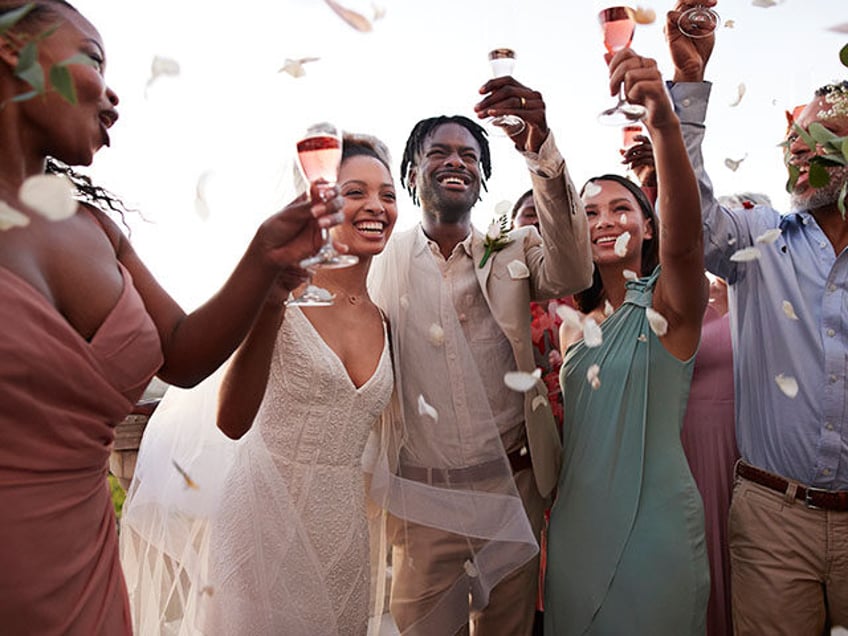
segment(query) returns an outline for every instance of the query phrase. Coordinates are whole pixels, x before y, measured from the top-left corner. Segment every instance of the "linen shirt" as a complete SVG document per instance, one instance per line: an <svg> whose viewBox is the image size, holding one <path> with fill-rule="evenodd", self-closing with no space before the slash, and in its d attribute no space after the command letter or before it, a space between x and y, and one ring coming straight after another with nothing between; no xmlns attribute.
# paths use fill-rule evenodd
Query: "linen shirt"
<svg viewBox="0 0 848 636"><path fill-rule="evenodd" d="M783 215L768 206L757 206L750 210L730 210L717 205L709 178L705 173L701 148L710 83L677 83L669 87L681 123L689 156L699 182L704 228L705 259L708 270L728 281L736 399L736 427L739 450L745 461L788 478L817 487L838 490L848 490L848 322L848 249L838 255L813 216L807 210ZM759 259L734 263L730 258L738 249L757 247ZM782 232L774 243L756 240L775 228ZM797 395L792 396L791 380L797 383ZM785 392L779 383L790 384Z"/></svg>

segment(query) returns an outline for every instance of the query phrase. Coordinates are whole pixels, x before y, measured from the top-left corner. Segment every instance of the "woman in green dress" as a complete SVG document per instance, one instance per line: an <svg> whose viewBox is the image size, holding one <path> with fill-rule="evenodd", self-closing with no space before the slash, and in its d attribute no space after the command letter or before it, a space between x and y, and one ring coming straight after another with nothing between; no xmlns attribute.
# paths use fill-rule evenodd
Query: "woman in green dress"
<svg viewBox="0 0 848 636"><path fill-rule="evenodd" d="M616 93L623 82L628 101L646 107L645 123L653 143L658 177L658 208L662 216L662 231L644 194L625 178L610 174L588 181L582 194L589 221L595 269L595 284L576 298L582 321L566 320L560 336L566 351L561 375L565 404L563 467L550 521L545 600L545 633L549 635L594 634L634 634L680 636L704 633L709 586L702 504L681 446L680 433L707 297L697 184L685 150L678 119L669 100L655 62L624 49L610 60L611 89Z"/></svg>

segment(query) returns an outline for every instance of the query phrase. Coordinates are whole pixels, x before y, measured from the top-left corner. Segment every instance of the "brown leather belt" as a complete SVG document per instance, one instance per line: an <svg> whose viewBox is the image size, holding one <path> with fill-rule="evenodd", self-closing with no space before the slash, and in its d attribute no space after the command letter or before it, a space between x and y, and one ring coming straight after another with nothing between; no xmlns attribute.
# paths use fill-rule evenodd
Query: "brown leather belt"
<svg viewBox="0 0 848 636"><path fill-rule="evenodd" d="M485 480L500 475L503 462L498 459L467 467L446 469L438 468L432 468L404 465L400 467L400 476L407 479L428 483L432 485L443 484L459 484ZM528 450L525 445L520 448L506 455L513 473L531 468L532 464Z"/></svg>
<svg viewBox="0 0 848 636"><path fill-rule="evenodd" d="M797 484L795 495L795 499L802 501L809 508L837 511L848 511L848 491L834 491L805 486L796 482ZM746 463L740 460L736 465L736 475L782 494L786 493L792 482L782 477Z"/></svg>

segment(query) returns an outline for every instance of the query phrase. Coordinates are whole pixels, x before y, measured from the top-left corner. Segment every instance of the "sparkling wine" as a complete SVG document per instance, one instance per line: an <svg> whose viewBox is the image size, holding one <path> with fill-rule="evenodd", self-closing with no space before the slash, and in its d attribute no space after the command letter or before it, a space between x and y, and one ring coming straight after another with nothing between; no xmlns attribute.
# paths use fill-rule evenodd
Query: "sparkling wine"
<svg viewBox="0 0 848 636"><path fill-rule="evenodd" d="M506 48L500 48L490 51L488 55L493 75L493 77L502 77L511 75L515 64L515 53L512 49Z"/></svg>
<svg viewBox="0 0 848 636"><path fill-rule="evenodd" d="M310 182L322 179L332 184L336 182L342 153L341 142L337 137L326 135L305 138L297 143L297 151L300 164L305 177Z"/></svg>
<svg viewBox="0 0 848 636"><path fill-rule="evenodd" d="M632 40L635 27L635 23L626 8L622 6L617 6L602 10L599 14L599 18L604 36L604 44L608 52L612 54L629 46Z"/></svg>
<svg viewBox="0 0 848 636"><path fill-rule="evenodd" d="M634 139L638 135L643 135L643 129L641 125L636 124L634 125L627 125L622 128L623 134L623 148L626 150L638 142Z"/></svg>

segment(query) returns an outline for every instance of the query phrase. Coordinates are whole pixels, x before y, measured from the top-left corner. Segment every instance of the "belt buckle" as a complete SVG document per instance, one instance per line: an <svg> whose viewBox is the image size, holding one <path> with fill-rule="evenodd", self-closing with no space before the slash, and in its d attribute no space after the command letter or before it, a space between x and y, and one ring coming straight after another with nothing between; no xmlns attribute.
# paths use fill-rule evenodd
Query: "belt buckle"
<svg viewBox="0 0 848 636"><path fill-rule="evenodd" d="M817 492L820 493L825 493L830 492L826 489L811 487L807 486L805 489L804 503L807 508L817 510L819 510L823 508L812 503L812 495Z"/></svg>

